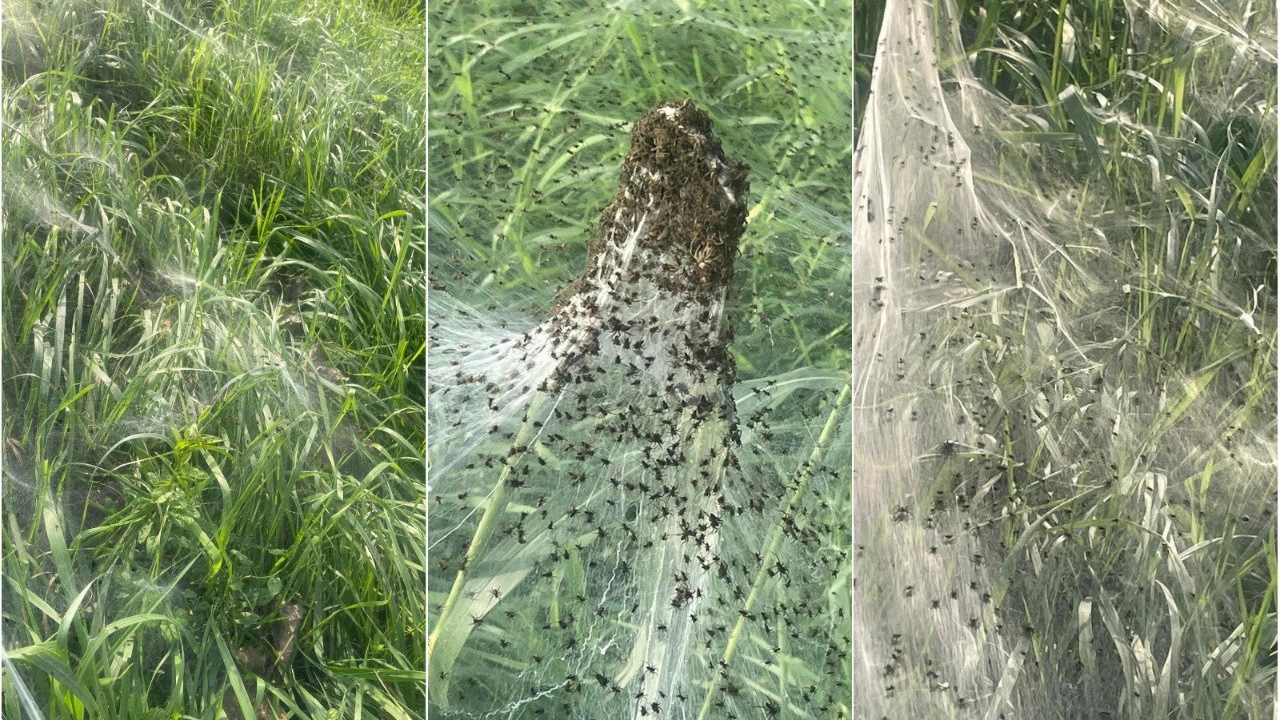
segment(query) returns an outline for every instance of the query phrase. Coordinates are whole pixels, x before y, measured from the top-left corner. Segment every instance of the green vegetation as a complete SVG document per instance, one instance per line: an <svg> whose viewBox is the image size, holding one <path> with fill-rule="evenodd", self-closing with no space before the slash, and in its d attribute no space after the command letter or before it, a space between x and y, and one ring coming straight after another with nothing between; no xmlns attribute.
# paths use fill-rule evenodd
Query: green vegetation
<svg viewBox="0 0 1280 720"><path fill-rule="evenodd" d="M1029 656L1020 676L1026 718L1268 718L1274 713L1276 665L1276 7L1238 3L938 2L939 61L931 71L942 76L963 141L973 148L972 172L989 215L972 223L992 241L986 246L952 248L945 201L901 210L935 222L926 243L970 293L942 304L946 317L931 337L954 383L954 403L973 424L914 452L937 482L917 492L941 497L938 513L961 511L980 532L993 580L989 596L1008 637L1021 637ZM858 118L866 111L879 17L857 32ZM879 145L890 154L912 149L893 147L887 130ZM978 85L953 69L967 61Z"/></svg>
<svg viewBox="0 0 1280 720"><path fill-rule="evenodd" d="M4 8L3 183L4 643L17 675L6 671L3 715L14 718L170 718L181 717L410 718L423 716L425 643L423 498L425 287L423 9L420 4L368 0L163 3L141 0L6 3ZM33 699L24 705L19 679Z"/></svg>
<svg viewBox="0 0 1280 720"><path fill-rule="evenodd" d="M431 410L428 607L436 646L429 669L431 716L472 716L500 708L516 717L849 717L849 367L850 7L848 2L527 3L507 1L432 5L428 19ZM721 470L726 495L741 513L723 512L718 559L725 564L688 622L660 620L682 606L668 595L646 614L645 569L680 567L638 550L654 520L637 518L637 509L672 506L671 498L647 505L631 481L656 482L638 470L644 443L609 440L606 430L628 411L647 420L657 401L616 408L617 387L583 381L542 406L516 390L534 369L498 354L455 352L466 342L483 349L546 319L587 263L586 245L615 189L632 122L659 102L687 98L709 114L726 156L749 167L748 219L725 308L725 322L736 331L728 350L736 364L742 469ZM649 640L689 646L688 670L675 680L686 689L659 697L653 687L670 671L626 654ZM477 396L502 396L514 415L489 420L491 409L434 401L458 373L493 381ZM723 434L686 447L655 445L648 452L722 452ZM667 477L684 494L701 468L694 464ZM532 416L553 406L570 414L553 427ZM575 414L594 400L598 416ZM564 437L533 443L537 432ZM568 454L581 440L591 449ZM569 484L579 466L585 480Z"/></svg>

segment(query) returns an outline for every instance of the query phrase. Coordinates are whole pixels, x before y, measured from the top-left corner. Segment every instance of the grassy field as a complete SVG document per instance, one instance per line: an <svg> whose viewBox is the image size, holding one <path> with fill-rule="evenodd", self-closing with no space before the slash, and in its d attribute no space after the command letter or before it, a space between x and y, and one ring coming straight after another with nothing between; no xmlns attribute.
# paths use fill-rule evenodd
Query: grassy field
<svg viewBox="0 0 1280 720"><path fill-rule="evenodd" d="M897 25L878 54L883 8L868 5L855 34L856 118L911 116L937 122L940 143L898 119L859 136L858 154L885 158L856 211L855 243L901 242L892 271L855 267L855 292L877 292L922 340L902 340L903 371L884 380L885 394L919 409L922 432L904 453L913 474L890 504L901 509L876 519L887 537L928 537L935 522L962 526L974 553L950 566L974 588L912 603L883 563L922 564L903 543L899 555L866 557L858 574L860 600L901 632L939 632L931 619L958 603L974 629L905 642L922 648L944 636L994 660L985 694L968 695L940 664L930 672L917 657L879 659L884 671L856 686L885 707L930 707L927 717L976 717L1010 697L1021 718L1260 718L1274 715L1276 671L1276 16L1274 6L1233 3L1125 3L941 2L895 4L937 24ZM905 79L870 92L876 74Z"/></svg>
<svg viewBox="0 0 1280 720"><path fill-rule="evenodd" d="M616 645L639 642L626 602L639 556L616 557L583 540L560 559L515 561L504 577L492 569L507 543L517 558L530 553L501 536L473 561L468 548L490 531L481 516L508 491L498 473L485 471L484 452L503 453L513 442L498 423L480 448L429 443L429 611L440 651L429 667L432 716L471 716L495 710L512 717L849 717L848 611L849 483L847 383L849 363L850 11L849 3L631 2L592 4L553 1L434 4L428 13L430 347L517 333L546 318L587 263L586 245L615 189L632 122L660 101L690 99L709 114L726 156L749 166L748 219L724 313L735 334L729 350L737 369L738 419L767 419L743 433L745 477L730 483L752 509L722 528L726 581L699 620L712 634L696 644L687 679L693 691L635 706L645 682L630 675ZM613 500L568 508L555 504L576 491L551 477L525 481L501 519L511 537L524 536L522 515L538 513L536 495L545 494L542 525L579 527L581 514L611 518ZM431 403L431 438L443 438L467 418L457 406ZM770 546L793 562L790 578L759 567ZM586 471L600 486L627 453L621 450ZM471 609L439 621L464 578L474 585L459 602ZM626 517L602 529L615 538L625 530ZM452 326L460 307L471 325Z"/></svg>
<svg viewBox="0 0 1280 720"><path fill-rule="evenodd" d="M67 3L5 3L3 33L3 641L7 653L3 714L7 718L423 717L425 702L424 508L425 294L423 5L380 0L157 3L146 0L78 0Z"/></svg>

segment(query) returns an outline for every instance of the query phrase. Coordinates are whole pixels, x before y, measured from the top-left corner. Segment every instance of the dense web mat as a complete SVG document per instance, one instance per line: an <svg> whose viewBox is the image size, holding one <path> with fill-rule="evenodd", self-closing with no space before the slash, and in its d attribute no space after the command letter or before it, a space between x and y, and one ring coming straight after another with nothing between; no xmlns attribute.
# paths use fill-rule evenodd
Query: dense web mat
<svg viewBox="0 0 1280 720"><path fill-rule="evenodd" d="M1105 217L1080 204L1082 183L1037 155L1030 138L1047 136L1049 110L1065 113L1077 134L1057 136L1058 142L1081 142L1095 172L1105 163L1095 128L1127 122L1122 111L1069 85L1050 108L1017 107L974 78L953 1L890 0L884 10L867 103L854 151L854 351L855 483L854 716L870 718L967 718L1082 717L1100 708L1141 714L1169 708L1169 677L1177 677L1184 607L1199 601L1182 557L1195 561L1193 533L1182 534L1166 505L1181 501L1170 477L1193 476L1223 450L1221 417L1210 417L1214 403L1229 407L1232 385L1187 394L1197 409L1172 421L1165 405L1192 382L1167 364L1152 373L1149 358L1134 359L1138 275L1128 234L1147 221L1112 208ZM1200 43L1225 43L1237 75L1275 69L1272 49L1246 36L1215 3L1200 3L1184 14L1157 2L1147 14L1133 12L1134 38L1178 32ZM1253 458L1237 458L1223 482L1235 501L1264 503L1275 473L1262 440L1274 431L1274 417L1264 412L1248 428ZM1124 557L1187 595L1151 596L1151 588L1128 587L1093 549L1118 526L1133 535ZM1239 337L1263 336L1242 296L1225 282L1193 289L1168 281L1164 297L1202 295ZM1183 674L1209 684L1230 676L1198 657ZM1145 595L1156 610L1173 609L1154 629L1135 630ZM1265 542L1266 524L1250 527L1242 542ZM1107 177L1089 176L1090 189L1106 188ZM1178 227L1169 230L1171 266ZM1151 130L1131 130L1155 143Z"/></svg>
<svg viewBox="0 0 1280 720"><path fill-rule="evenodd" d="M974 178L975 150L968 133L981 131L987 120L960 63L954 66L955 79L941 76L933 7L920 2L890 2L881 31L870 98L858 143L855 176L855 392L855 543L859 582L855 597L856 657L855 687L860 711L867 717L948 717L1008 690L1018 673L1019 646L994 633L990 581L980 566L981 550L969 515L960 508L934 503L931 485L939 463L977 435L974 413L957 394L978 360L973 340L953 331L949 319L999 303L1017 281L992 256L1014 233L1033 243L1034 228L1014 222L1020 209L1000 207ZM997 687L1008 666L1006 686Z"/></svg>

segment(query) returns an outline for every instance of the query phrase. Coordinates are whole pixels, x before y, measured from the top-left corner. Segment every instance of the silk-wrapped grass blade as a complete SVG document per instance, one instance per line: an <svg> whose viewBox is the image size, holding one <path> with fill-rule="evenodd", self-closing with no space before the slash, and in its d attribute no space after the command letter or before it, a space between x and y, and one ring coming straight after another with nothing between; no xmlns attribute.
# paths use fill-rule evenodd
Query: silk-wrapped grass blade
<svg viewBox="0 0 1280 720"><path fill-rule="evenodd" d="M432 594L431 702L443 708L509 708L514 714L552 712L565 717L692 717L718 696L716 684L737 669L726 646L750 634L730 628L753 617L742 550L759 544L766 499L758 496L766 472L777 496L786 476L757 458L763 454L753 429L747 444L739 422L724 305L747 209L746 169L727 161L704 113L690 101L662 103L637 120L614 200L602 213L599 234L589 247L588 265L546 321L521 332L477 329L478 344L461 340L477 316L448 299L430 300L439 331L431 340L430 548L434 575L452 577ZM822 391L796 390L797 397L831 410L833 378L808 379ZM742 541L728 560L721 536L731 524Z"/></svg>

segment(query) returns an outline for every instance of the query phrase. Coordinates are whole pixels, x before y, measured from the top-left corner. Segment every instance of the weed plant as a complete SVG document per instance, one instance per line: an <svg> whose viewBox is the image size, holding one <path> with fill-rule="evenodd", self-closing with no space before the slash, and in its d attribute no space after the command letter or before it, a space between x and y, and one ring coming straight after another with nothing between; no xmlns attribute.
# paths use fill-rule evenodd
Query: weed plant
<svg viewBox="0 0 1280 720"><path fill-rule="evenodd" d="M1260 718L1274 715L1276 611L1276 9L1240 3L901 2L866 10L879 27L858 29L855 207L855 397L857 441L855 638L857 717Z"/></svg>
<svg viewBox="0 0 1280 720"><path fill-rule="evenodd" d="M6 654L3 715L11 718L423 717L425 701L424 511L425 289L423 6L370 0L159 3L144 0L5 3L3 22L3 636Z"/></svg>
<svg viewBox="0 0 1280 720"><path fill-rule="evenodd" d="M482 3L433 5L428 14L429 172L429 597L431 644L428 672L431 717L849 717L849 514L847 369L850 361L848 196L850 147L849 6L796 3ZM574 364L539 348L560 347L587 331L593 300L588 242L616 222L610 205L636 121L657 104L688 99L705 111L728 160L743 164L751 186L742 204L747 220L726 294L653 298L599 320L609 331ZM680 356L715 357L698 349L721 336L720 369L681 390L633 391L611 359L648 371ZM723 386L731 401L719 431L682 415L683 396L718 397ZM651 459L679 460L658 478ZM694 342L688 328L720 329ZM661 531L665 517L692 533Z"/></svg>

